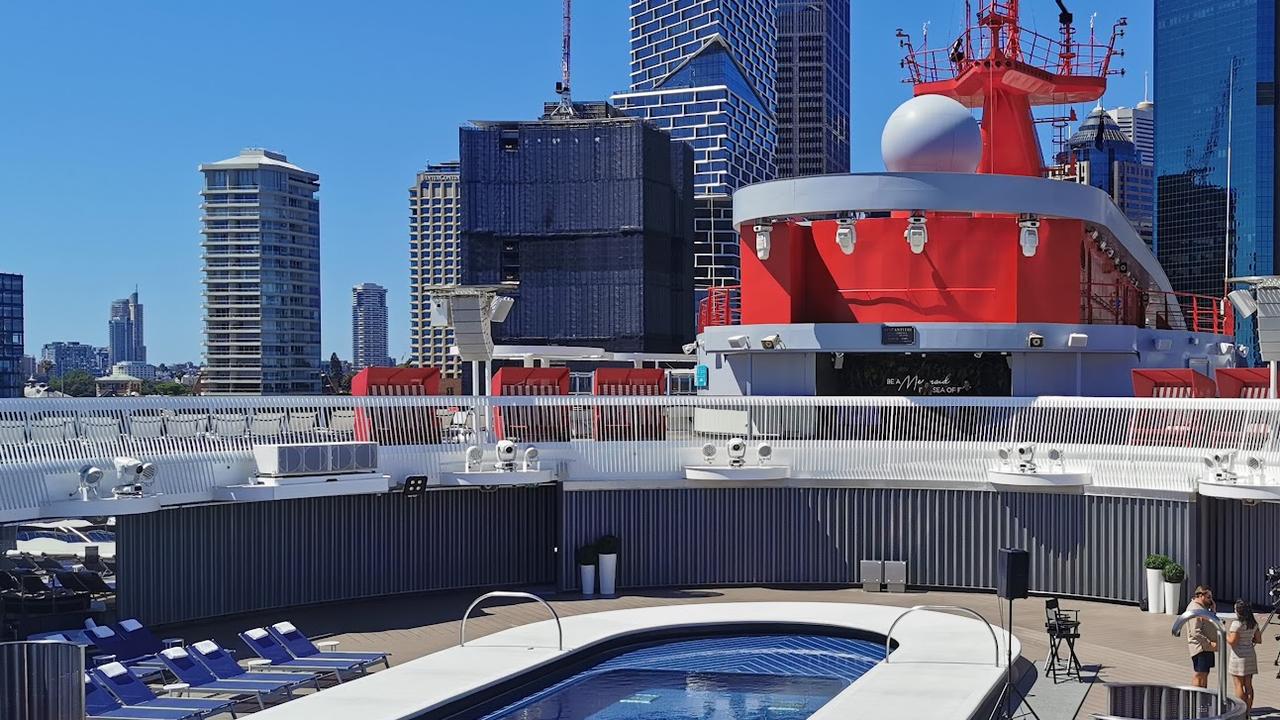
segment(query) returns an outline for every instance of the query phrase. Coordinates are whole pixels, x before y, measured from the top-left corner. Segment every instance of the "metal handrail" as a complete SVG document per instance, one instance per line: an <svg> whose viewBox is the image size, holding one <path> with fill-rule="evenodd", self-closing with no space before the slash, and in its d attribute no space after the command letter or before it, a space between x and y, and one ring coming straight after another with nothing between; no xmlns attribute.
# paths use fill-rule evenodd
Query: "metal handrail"
<svg viewBox="0 0 1280 720"><path fill-rule="evenodd" d="M1216 711L1220 716L1224 711L1224 703L1227 698L1227 670L1229 661L1228 644L1228 633L1225 625L1216 613L1203 607L1188 607L1183 613L1174 620L1171 631L1173 636L1178 637L1183 626L1194 618L1199 618L1211 622L1219 634L1217 668L1219 686Z"/></svg>
<svg viewBox="0 0 1280 720"><path fill-rule="evenodd" d="M901 620L915 611L945 611L949 612L960 611L968 614L981 621L986 626L994 644L996 657L995 666L1000 668L1000 649L999 642L992 626L982 615L967 607L951 605L918 605L908 609L897 617L890 626L885 638L885 647L886 655L884 663L889 663L893 631Z"/></svg>
<svg viewBox="0 0 1280 720"><path fill-rule="evenodd" d="M465 646L467 621L472 612L481 602L494 597L517 598L530 599L536 601L549 610L556 624L558 635L558 650L564 651L563 630L560 618L552 606L539 596L533 593L518 591L493 591L483 594L471 603L463 617L460 628L459 647Z"/></svg>
<svg viewBox="0 0 1280 720"><path fill-rule="evenodd" d="M1169 686L1146 683L1107 683L1108 697L1108 712L1092 714L1093 720L1143 720L1169 717L1170 713L1166 708L1175 708L1174 712L1182 711L1182 717L1200 720L1237 720L1245 716L1245 705L1240 699L1227 697L1222 706L1211 715L1198 714L1193 708L1199 707L1198 696L1215 696L1214 692L1205 688L1173 685ZM1138 713L1121 714L1117 710L1117 705L1125 705L1132 708L1136 704L1140 706ZM1117 696L1127 692L1141 697L1138 701L1128 698L1118 700ZM1144 712L1149 708L1153 712Z"/></svg>

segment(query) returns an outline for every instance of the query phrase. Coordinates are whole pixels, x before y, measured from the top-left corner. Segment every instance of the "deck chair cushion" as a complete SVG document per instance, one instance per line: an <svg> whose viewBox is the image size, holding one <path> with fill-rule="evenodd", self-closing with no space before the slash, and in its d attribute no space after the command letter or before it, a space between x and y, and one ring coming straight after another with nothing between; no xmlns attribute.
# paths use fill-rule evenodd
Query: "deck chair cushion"
<svg viewBox="0 0 1280 720"><path fill-rule="evenodd" d="M172 660L187 658L188 654L183 648L175 647L162 650L161 654L165 657Z"/></svg>
<svg viewBox="0 0 1280 720"><path fill-rule="evenodd" d="M121 628L128 632L133 632L142 628L141 623L135 619L127 619L120 622L119 624Z"/></svg>
<svg viewBox="0 0 1280 720"><path fill-rule="evenodd" d="M105 626L95 626L87 629L87 632L97 638L107 638L115 635L114 631L110 628Z"/></svg>
<svg viewBox="0 0 1280 720"><path fill-rule="evenodd" d="M102 665L99 669L104 676L111 678L119 677L128 673L127 668L122 664L118 662L113 662Z"/></svg>
<svg viewBox="0 0 1280 720"><path fill-rule="evenodd" d="M266 637L269 633L263 628L254 628L249 630L245 631L245 635L249 638L255 640L260 640Z"/></svg>
<svg viewBox="0 0 1280 720"><path fill-rule="evenodd" d="M214 653L220 648L213 640L204 640L191 645L194 650L202 655L209 655Z"/></svg>
<svg viewBox="0 0 1280 720"><path fill-rule="evenodd" d="M296 628L292 623L285 621L273 625L272 627L282 634L288 634L296 632Z"/></svg>

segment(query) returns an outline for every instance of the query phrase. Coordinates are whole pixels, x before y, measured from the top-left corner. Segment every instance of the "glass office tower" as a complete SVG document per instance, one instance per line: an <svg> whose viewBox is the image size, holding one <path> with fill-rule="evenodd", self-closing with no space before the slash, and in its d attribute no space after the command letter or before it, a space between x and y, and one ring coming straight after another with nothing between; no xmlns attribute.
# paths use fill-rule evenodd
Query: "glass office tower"
<svg viewBox="0 0 1280 720"><path fill-rule="evenodd" d="M0 398L23 397L23 384L26 378L22 373L22 363L24 355L24 312L23 275L0 273Z"/></svg>
<svg viewBox="0 0 1280 720"><path fill-rule="evenodd" d="M780 178L824 174L847 173L850 169L850 0L778 0L776 54L778 103L777 174Z"/></svg>
<svg viewBox="0 0 1280 720"><path fill-rule="evenodd" d="M1156 115L1157 239L1158 256L1176 290L1199 294L1222 295L1224 276L1275 274L1275 68L1276 0L1155 0L1155 96L1161 105ZM1249 321L1238 326L1237 341L1256 349L1254 326ZM1230 176L1228 183L1228 145L1231 149Z"/></svg>

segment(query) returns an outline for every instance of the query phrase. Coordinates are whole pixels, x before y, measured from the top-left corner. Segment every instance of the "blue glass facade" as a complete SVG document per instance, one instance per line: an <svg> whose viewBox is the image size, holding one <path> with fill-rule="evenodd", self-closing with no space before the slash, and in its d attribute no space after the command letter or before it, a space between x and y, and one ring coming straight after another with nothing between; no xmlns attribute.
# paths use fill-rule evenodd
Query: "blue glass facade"
<svg viewBox="0 0 1280 720"><path fill-rule="evenodd" d="M24 352L24 308L23 275L0 273L0 398L22 397L23 389L22 363Z"/></svg>
<svg viewBox="0 0 1280 720"><path fill-rule="evenodd" d="M790 177L850 172L850 0L778 0L776 53L778 106L777 177Z"/></svg>
<svg viewBox="0 0 1280 720"><path fill-rule="evenodd" d="M647 119L694 148L694 184L697 198L694 247L695 283L698 288L738 283L738 240L731 224L730 196L738 187L775 178L776 115L775 54L777 0L637 0L631 4L631 90L612 99L626 113Z"/></svg>
<svg viewBox="0 0 1280 720"><path fill-rule="evenodd" d="M1142 154L1136 145L1107 112L1100 107L1094 109L1067 143L1067 150L1056 158L1052 176L1090 185L1107 193L1126 216L1134 228L1150 247L1153 241L1154 201L1154 174L1152 166L1144 163Z"/></svg>
<svg viewBox="0 0 1280 720"><path fill-rule="evenodd" d="M1157 238L1158 256L1177 291L1220 296L1225 272L1235 276L1275 274L1275 57L1276 0L1155 0L1155 96L1160 106L1156 115ZM1253 323L1241 323L1237 340L1257 349ZM1227 158L1228 138L1232 149L1229 183ZM1231 257L1223 258L1229 231Z"/></svg>

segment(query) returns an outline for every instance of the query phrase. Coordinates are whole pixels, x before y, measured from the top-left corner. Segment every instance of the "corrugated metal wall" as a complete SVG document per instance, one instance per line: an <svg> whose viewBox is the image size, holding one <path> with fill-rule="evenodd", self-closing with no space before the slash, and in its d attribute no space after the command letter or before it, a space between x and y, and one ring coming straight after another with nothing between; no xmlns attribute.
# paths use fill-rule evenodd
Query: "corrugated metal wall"
<svg viewBox="0 0 1280 720"><path fill-rule="evenodd" d="M1141 559L1149 552L1164 552L1194 568L1194 504L1183 501L1124 497L947 490L843 488L716 488L706 489L575 491L564 493L563 547L570 550L611 532L623 541L618 582L623 587L741 584L843 584L859 582L859 559L907 559L910 584L938 588L993 588L996 550L1005 545L1029 549L1035 591L1136 602L1145 594ZM562 581L572 588L577 584L572 551L563 554Z"/></svg>
<svg viewBox="0 0 1280 720"><path fill-rule="evenodd" d="M1269 503L1245 506L1242 502L1204 497L1200 500L1201 543L1201 570L1220 601L1228 602L1241 598L1262 606L1270 606L1272 602L1267 589L1264 573L1269 566L1280 566L1280 505ZM1189 582L1199 582L1196 578L1189 577Z"/></svg>
<svg viewBox="0 0 1280 720"><path fill-rule="evenodd" d="M0 526L0 551L16 549L17 526L11 525L9 526Z"/></svg>
<svg viewBox="0 0 1280 720"><path fill-rule="evenodd" d="M557 487L525 489L432 491L417 499L390 494L186 507L117 518L118 608L121 617L136 617L147 623L159 624L266 609L387 594L469 587L541 584L555 582L554 549L558 530Z"/></svg>

